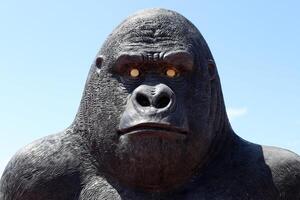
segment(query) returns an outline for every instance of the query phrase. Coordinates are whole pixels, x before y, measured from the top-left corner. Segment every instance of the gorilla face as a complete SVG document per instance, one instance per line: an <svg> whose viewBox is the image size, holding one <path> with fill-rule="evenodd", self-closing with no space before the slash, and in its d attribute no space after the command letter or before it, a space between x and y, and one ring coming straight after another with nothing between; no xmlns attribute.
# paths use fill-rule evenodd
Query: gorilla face
<svg viewBox="0 0 300 200"><path fill-rule="evenodd" d="M132 61L132 53L128 55L119 57L117 61L115 73L119 78L121 84L129 91L125 109L121 116L118 129L119 141L117 148L119 163L117 170L113 168L112 173L128 171L128 173L120 178L129 183L141 184L145 188L153 189L166 187L182 181L175 179L189 177L190 173L195 169L199 161L193 150L197 149L201 149L201 142L207 143L207 138L198 138L206 135L202 134L193 134L192 128L193 124L189 124L190 118L187 114L190 110L188 103L192 95L191 91L187 90L187 86L191 85L190 80L192 79L193 67L193 57L187 52L170 49L168 53L158 51L156 60L151 59L156 56L148 53L138 52L141 56L135 55L133 64ZM185 175L183 177L175 175L179 172ZM159 54L165 56L159 58Z"/></svg>
<svg viewBox="0 0 300 200"><path fill-rule="evenodd" d="M88 141L90 150L99 164L99 168L111 178L122 184L147 190L166 190L180 185L192 176L196 169L202 166L205 162L216 131L211 128L219 121L215 119L217 111L210 109L218 104L218 98L217 87L213 87L216 80L216 73L209 50L204 40L196 28L184 17L174 12L160 9L154 9L142 12L130 17L118 26L105 42L90 72L78 115L76 120L78 129Z"/></svg>

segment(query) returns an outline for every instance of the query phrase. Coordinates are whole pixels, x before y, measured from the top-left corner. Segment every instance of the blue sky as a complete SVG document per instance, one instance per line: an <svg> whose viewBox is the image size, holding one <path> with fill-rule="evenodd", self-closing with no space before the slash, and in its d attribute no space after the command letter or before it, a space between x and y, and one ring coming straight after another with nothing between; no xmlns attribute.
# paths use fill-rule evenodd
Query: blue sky
<svg viewBox="0 0 300 200"><path fill-rule="evenodd" d="M87 74L93 59L107 35L127 16L141 9L156 7L161 7L174 10L184 15L196 25L208 42L217 64L222 83L225 101L232 125L237 134L246 139L257 143L283 147L300 154L300 62L299 58L300 46L300 3L296 1L206 1L162 0L84 1L14 1L0 1L0 143L0 174L10 158L18 149L36 139L63 130L71 123L77 111Z"/></svg>

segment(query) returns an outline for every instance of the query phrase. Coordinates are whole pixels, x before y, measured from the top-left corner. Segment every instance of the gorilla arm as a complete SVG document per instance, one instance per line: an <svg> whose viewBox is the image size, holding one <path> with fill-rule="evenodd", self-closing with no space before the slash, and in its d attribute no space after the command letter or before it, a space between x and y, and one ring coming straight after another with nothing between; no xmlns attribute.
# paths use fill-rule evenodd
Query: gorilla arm
<svg viewBox="0 0 300 200"><path fill-rule="evenodd" d="M288 150L283 149L275 147L263 146L263 152L266 164L270 167L274 183L280 194L281 199L292 200L296 199L300 199L300 156Z"/></svg>
<svg viewBox="0 0 300 200"><path fill-rule="evenodd" d="M9 199L19 200L36 199L34 200L45 199L74 199L80 189L78 166L79 161L76 161L74 154L71 153L70 148L70 142L66 142L71 139L65 134L59 134L46 137L36 141L20 150L11 160L7 166L0 182L0 200L11 200Z"/></svg>

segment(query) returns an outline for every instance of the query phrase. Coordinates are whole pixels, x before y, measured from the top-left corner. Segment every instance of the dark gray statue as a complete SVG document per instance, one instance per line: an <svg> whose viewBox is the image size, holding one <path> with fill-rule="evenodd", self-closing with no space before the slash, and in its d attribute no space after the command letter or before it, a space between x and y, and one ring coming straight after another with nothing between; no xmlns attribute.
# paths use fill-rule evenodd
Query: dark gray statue
<svg viewBox="0 0 300 200"><path fill-rule="evenodd" d="M205 41L195 26L185 18L176 12L162 9L150 9L138 13L128 18L115 29L105 42L94 62L89 73L80 107L73 123L63 132L40 139L20 150L7 165L0 183L0 200L70 200L77 199L86 200L119 199L168 199L231 200L300 200L300 157L290 151L274 147L262 146L245 141L236 135L230 125L225 109L220 82L214 60Z"/></svg>

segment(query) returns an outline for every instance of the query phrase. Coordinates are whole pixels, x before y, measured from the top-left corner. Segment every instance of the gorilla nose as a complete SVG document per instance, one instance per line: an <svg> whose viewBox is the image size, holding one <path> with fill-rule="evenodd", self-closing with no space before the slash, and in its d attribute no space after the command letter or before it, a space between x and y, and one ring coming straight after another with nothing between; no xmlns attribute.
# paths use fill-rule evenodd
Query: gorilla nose
<svg viewBox="0 0 300 200"><path fill-rule="evenodd" d="M136 101L139 105L143 107L147 107L152 106L158 109L165 108L169 104L171 100L169 96L165 94L163 94L152 100L151 96L146 95L148 94L138 93L136 96Z"/></svg>
<svg viewBox="0 0 300 200"><path fill-rule="evenodd" d="M163 108L167 106L171 100L170 97L167 96L163 94L164 95L159 96L156 100L156 101L153 102L153 106L157 108Z"/></svg>
<svg viewBox="0 0 300 200"><path fill-rule="evenodd" d="M134 96L137 108L140 109L145 109L148 107L152 107L156 109L169 109L175 102L175 96L173 91L166 85L163 84L159 84L154 86L143 85L139 86L134 92Z"/></svg>
<svg viewBox="0 0 300 200"><path fill-rule="evenodd" d="M150 101L147 96L147 95L140 93L139 92L136 96L136 100L139 105L143 107L147 107L151 105Z"/></svg>

